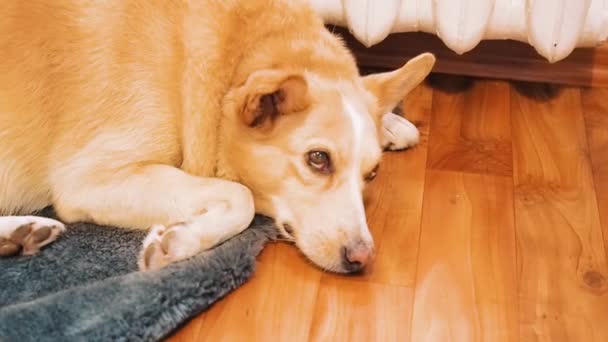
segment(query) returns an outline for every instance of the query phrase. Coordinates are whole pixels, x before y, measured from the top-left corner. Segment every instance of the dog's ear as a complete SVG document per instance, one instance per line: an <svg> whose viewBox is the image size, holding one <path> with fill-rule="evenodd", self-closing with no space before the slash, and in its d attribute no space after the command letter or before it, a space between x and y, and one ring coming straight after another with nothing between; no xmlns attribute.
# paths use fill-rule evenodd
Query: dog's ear
<svg viewBox="0 0 608 342"><path fill-rule="evenodd" d="M423 81L433 68L435 61L434 55L430 53L424 53L412 59L399 69L389 72L374 74L363 77L363 81L366 88L369 91L376 97L379 108L379 113L382 114L391 111L404 99L407 94Z"/></svg>
<svg viewBox="0 0 608 342"><path fill-rule="evenodd" d="M244 87L245 95L243 104L241 110L241 117L245 124L250 127L261 128L267 128L271 127L275 120L282 115L284 115L305 110L310 105L310 101L307 83L303 76L296 74L285 73L281 71L271 70L262 70L256 72L249 77Z"/></svg>

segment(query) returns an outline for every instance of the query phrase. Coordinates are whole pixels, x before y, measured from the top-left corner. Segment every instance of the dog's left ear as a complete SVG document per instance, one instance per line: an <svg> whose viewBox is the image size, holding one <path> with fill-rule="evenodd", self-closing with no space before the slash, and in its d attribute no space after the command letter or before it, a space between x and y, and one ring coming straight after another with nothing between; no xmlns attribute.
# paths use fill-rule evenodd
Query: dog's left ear
<svg viewBox="0 0 608 342"><path fill-rule="evenodd" d="M363 81L366 88L369 91L376 97L379 108L379 113L383 114L391 111L404 99L407 94L423 81L433 68L435 61L434 55L430 53L424 53L412 59L399 69L389 72L374 74L363 77Z"/></svg>
<svg viewBox="0 0 608 342"><path fill-rule="evenodd" d="M276 70L261 70L254 73L249 77L244 86L245 97L241 110L241 116L244 123L250 127L261 128L266 128L271 127L275 120L282 115L285 115L305 110L310 104L310 100L309 96L307 83L303 76L296 74L292 74Z"/></svg>

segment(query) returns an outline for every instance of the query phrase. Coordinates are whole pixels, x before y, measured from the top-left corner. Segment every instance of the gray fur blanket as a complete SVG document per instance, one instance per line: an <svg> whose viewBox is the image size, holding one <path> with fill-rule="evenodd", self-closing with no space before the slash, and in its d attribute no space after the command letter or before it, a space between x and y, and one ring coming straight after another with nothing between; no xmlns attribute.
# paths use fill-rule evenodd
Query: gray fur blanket
<svg viewBox="0 0 608 342"><path fill-rule="evenodd" d="M165 337L189 319L208 308L215 302L245 282L252 274L257 256L266 242L278 236L271 219L257 216L250 228L219 246L196 257L153 272L137 272L136 259L145 232L105 227L82 223L69 225L66 233L35 256L0 259L0 341L156 341Z"/></svg>

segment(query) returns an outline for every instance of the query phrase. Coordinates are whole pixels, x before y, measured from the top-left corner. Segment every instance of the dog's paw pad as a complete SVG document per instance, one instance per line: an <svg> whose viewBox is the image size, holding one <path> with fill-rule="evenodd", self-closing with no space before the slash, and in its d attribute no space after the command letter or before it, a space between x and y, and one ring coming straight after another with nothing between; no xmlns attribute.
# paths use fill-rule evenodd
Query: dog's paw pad
<svg viewBox="0 0 608 342"><path fill-rule="evenodd" d="M144 271L159 269L177 260L181 259L176 250L175 246L178 239L177 233L174 227L170 228L160 225L154 225L151 229L143 244L143 248L138 261L139 270Z"/></svg>
<svg viewBox="0 0 608 342"><path fill-rule="evenodd" d="M419 132L416 126L403 117L400 116L393 113L387 113L382 118L382 132L381 139L383 148L394 151L401 150L417 145L419 141Z"/></svg>
<svg viewBox="0 0 608 342"><path fill-rule="evenodd" d="M15 226L15 228L8 237L4 237L0 238L0 256L10 256L19 254L26 255L31 255L35 254L44 246L56 240L61 233L65 231L65 226L60 222L46 218L32 217L27 223Z"/></svg>
<svg viewBox="0 0 608 342"><path fill-rule="evenodd" d="M11 256L19 254L22 248L20 244L15 243L8 239L4 238L0 238L0 257L7 256Z"/></svg>

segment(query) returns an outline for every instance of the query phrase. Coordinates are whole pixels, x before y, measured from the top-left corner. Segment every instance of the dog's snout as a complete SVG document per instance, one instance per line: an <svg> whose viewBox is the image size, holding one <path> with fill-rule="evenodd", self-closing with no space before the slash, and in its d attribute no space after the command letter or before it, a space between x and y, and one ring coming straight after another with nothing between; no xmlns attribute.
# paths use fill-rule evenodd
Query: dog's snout
<svg viewBox="0 0 608 342"><path fill-rule="evenodd" d="M359 272L363 270L372 260L373 256L373 248L368 245L362 241L358 241L354 243L347 245L342 248L342 253L343 265L347 272Z"/></svg>

